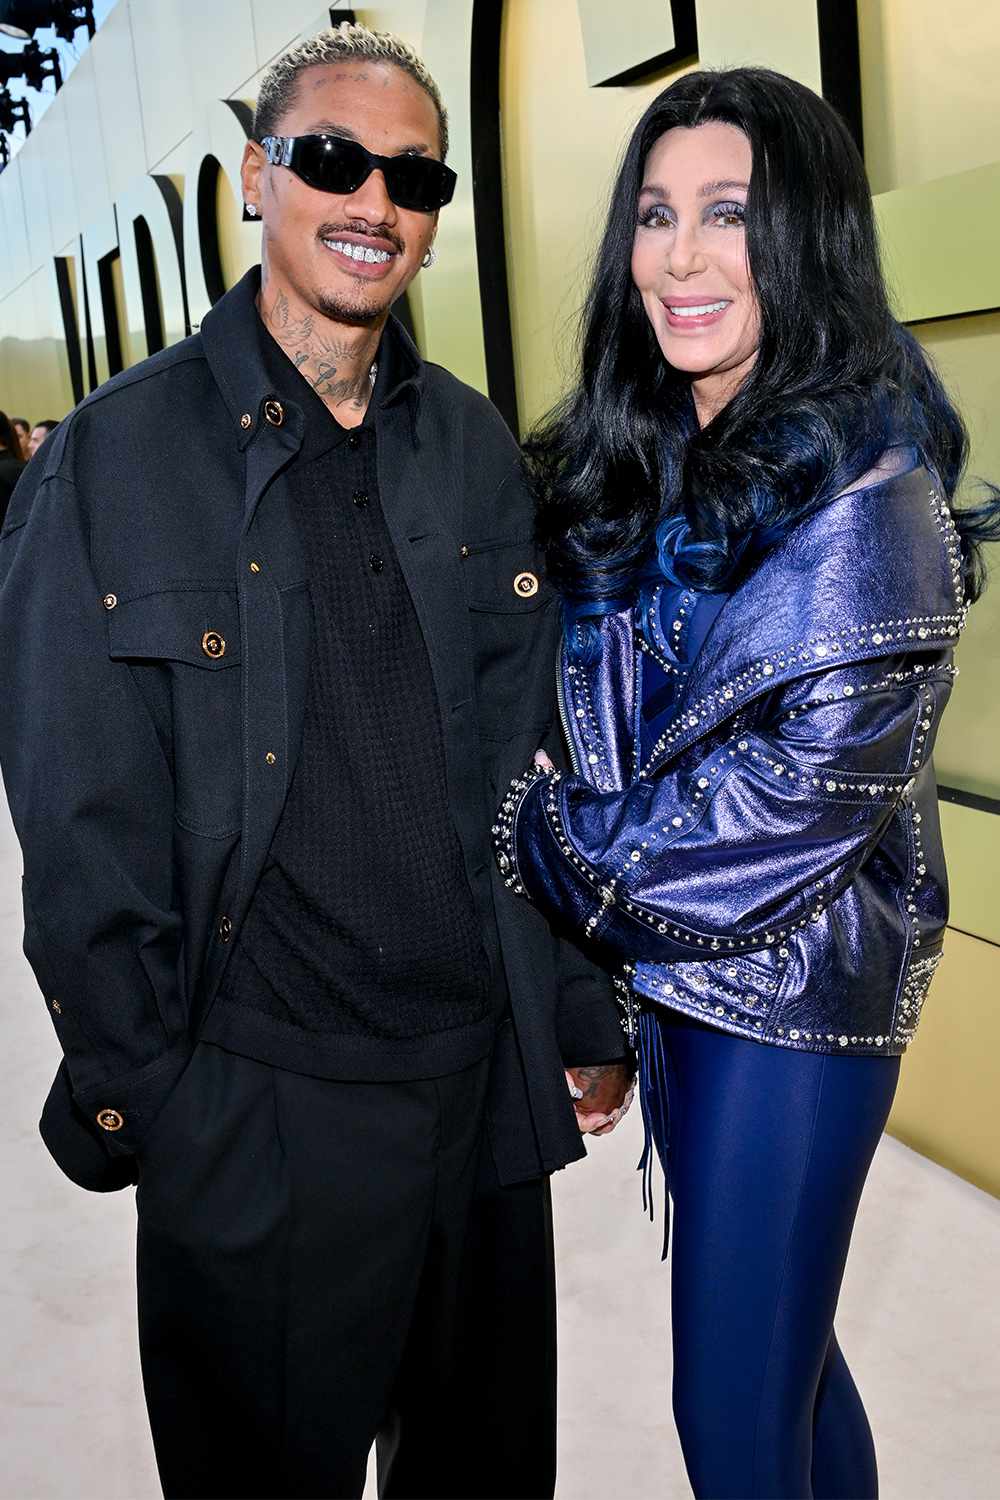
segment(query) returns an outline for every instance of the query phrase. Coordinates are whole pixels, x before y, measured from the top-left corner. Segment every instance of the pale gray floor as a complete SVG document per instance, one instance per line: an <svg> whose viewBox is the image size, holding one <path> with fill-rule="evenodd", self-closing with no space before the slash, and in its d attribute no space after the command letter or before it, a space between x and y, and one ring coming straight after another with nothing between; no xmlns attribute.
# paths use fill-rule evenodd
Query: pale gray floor
<svg viewBox="0 0 1000 1500"><path fill-rule="evenodd" d="M134 1212L131 1192L101 1198L72 1188L51 1165L36 1134L37 1113L58 1057L51 1026L20 951L19 858L0 795L0 986L5 1044L0 1062L0 1153L5 1231L0 1251L2 1353L0 1368L0 1500L155 1500L158 1490L141 1399L134 1325ZM996 1282L1000 1235L1000 1204L888 1139L879 1151L862 1208L837 1327L867 1402L879 1443L884 1500L993 1500L1000 1492L1000 1318ZM615 1136L595 1143L590 1161L557 1176L555 1193L560 1285L561 1401L559 1497L600 1496L612 1500L672 1500L689 1494L670 1420L667 1277L658 1260L660 1228L642 1220L634 1166L639 1142L636 1111Z"/></svg>

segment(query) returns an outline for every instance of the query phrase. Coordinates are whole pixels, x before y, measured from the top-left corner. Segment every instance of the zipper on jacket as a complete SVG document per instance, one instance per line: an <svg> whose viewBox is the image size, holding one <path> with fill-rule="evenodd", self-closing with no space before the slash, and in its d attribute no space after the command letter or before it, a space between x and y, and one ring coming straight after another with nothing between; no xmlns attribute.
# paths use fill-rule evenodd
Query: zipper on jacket
<svg viewBox="0 0 1000 1500"><path fill-rule="evenodd" d="M570 727L565 700L562 664L565 644L561 636L557 647L556 668L556 679L557 699L560 721L574 773L578 776L581 774L575 743L570 732Z"/></svg>

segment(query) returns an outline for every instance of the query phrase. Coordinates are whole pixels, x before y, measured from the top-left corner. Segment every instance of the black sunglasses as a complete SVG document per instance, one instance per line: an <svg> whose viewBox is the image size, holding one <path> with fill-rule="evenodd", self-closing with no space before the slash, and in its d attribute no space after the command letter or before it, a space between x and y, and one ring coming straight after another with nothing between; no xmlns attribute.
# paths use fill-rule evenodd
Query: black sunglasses
<svg viewBox="0 0 1000 1500"><path fill-rule="evenodd" d="M439 160L415 154L384 156L371 153L358 142L334 135L315 134L295 137L267 136L260 141L270 163L287 167L310 186L321 191L344 195L356 191L374 170L382 171L389 197L398 207L432 213L451 201L457 180L456 173Z"/></svg>

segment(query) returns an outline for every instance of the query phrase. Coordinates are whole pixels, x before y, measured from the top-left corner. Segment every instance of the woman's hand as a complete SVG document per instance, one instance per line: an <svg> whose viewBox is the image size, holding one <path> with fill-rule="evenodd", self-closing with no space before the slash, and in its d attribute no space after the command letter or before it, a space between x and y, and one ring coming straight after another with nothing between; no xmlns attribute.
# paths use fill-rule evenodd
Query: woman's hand
<svg viewBox="0 0 1000 1500"><path fill-rule="evenodd" d="M635 1085L630 1069L624 1062L566 1068L565 1074L576 1112L579 1129L584 1134L606 1135L615 1129L632 1104Z"/></svg>
<svg viewBox="0 0 1000 1500"><path fill-rule="evenodd" d="M555 766L545 751L540 747L534 754L534 764L544 770L554 770Z"/></svg>

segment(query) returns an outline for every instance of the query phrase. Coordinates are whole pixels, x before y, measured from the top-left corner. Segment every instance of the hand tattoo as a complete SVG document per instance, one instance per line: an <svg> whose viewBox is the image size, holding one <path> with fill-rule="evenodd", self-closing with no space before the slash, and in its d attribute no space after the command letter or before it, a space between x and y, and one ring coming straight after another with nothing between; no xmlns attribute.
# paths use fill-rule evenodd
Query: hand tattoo
<svg viewBox="0 0 1000 1500"><path fill-rule="evenodd" d="M609 1075L621 1068L621 1063L594 1065L573 1068L573 1073L582 1092L582 1100L578 1102L582 1105L588 1100L592 1100L599 1091L601 1084Z"/></svg>

